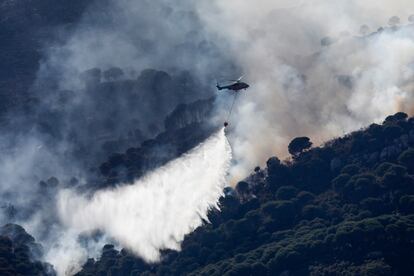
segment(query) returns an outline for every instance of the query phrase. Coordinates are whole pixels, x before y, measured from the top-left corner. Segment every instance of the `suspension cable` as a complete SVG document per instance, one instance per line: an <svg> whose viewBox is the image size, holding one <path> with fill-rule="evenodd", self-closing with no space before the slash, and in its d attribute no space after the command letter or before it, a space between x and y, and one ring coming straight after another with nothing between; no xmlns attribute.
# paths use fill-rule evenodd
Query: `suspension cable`
<svg viewBox="0 0 414 276"><path fill-rule="evenodd" d="M237 98L238 92L235 92L234 98L228 115L227 121L229 121L230 117L231 116L234 105Z"/></svg>

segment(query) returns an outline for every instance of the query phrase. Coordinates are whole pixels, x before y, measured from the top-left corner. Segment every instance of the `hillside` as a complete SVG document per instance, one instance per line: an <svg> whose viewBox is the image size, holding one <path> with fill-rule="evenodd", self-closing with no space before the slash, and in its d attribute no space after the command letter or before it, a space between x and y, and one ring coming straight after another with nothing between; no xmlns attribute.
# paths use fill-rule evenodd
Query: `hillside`
<svg viewBox="0 0 414 276"><path fill-rule="evenodd" d="M319 147L310 148L307 139L294 139L303 143L290 143L291 159L282 161L275 157L270 157L265 168L257 167L247 179L238 183L235 189L225 188L225 196L220 200L221 212L212 212L209 216L210 222L186 237L181 252L165 251L160 264L146 264L126 250L117 251L112 245L105 245L98 260L89 259L79 275L280 275L408 275L413 257L414 235L414 118L409 118L403 112L387 117L381 125L373 124L366 128L332 140ZM171 127L153 139L145 141L139 148L130 148L123 154L114 155L101 165L100 172L104 180L94 188L98 189L138 177L147 170L158 166L186 151L213 130L202 123L202 119L208 112L212 99L178 107L166 120L177 127ZM41 275L53 275L50 265L34 261L41 256L41 247L19 227L8 225L1 233L4 238L4 261L1 269L6 272L20 271L24 275L35 273ZM204 106L207 113L199 113L200 121L192 121L194 110L202 110ZM3 209L12 216L16 211L11 205ZM168 154L162 156L158 154L160 148L165 149ZM22 252L17 255L5 252ZM37 253L33 256L33 247Z"/></svg>
<svg viewBox="0 0 414 276"><path fill-rule="evenodd" d="M181 252L164 251L161 264L147 264L124 249L118 251L111 245L105 245L98 260L89 259L79 275L280 275L408 275L413 258L414 234L414 118L409 118L402 112L386 118L382 125L373 124L366 128L328 142L321 147L307 148L308 144L290 144L292 159L281 161L275 156L268 159L266 169L257 167L247 179L238 183L235 189L225 188L225 197L220 199L221 212L212 212L209 216L210 222L186 237ZM119 168L133 163L132 168L139 168L144 164L161 165L192 145L188 141L202 139L209 131L198 122L190 122L182 128L170 129L156 138L143 143L141 148L132 148L117 158L112 157L103 165L109 172L105 186L120 182ZM33 271L40 275L49 275L54 273L50 266L36 261L42 254L41 246L19 226L7 225L2 230L4 252L22 252L17 255L4 253L1 271L20 271L24 275L32 275ZM178 149L169 156L162 157L150 153L163 145ZM178 108L169 119L184 120L181 115L193 109L191 105ZM131 169L129 177L138 177L143 171ZM139 163L131 157L133 152L148 152L139 155ZM17 212L10 205L6 212ZM209 101L194 104L202 106Z"/></svg>
<svg viewBox="0 0 414 276"><path fill-rule="evenodd" d="M211 224L207 224L187 237L180 252L165 252L161 264L147 265L124 250L119 252L109 245L104 247L101 258L96 261L90 259L78 275L137 275L409 275L414 254L414 118L408 118L403 112L388 117L382 125L372 124L367 128L333 140L320 147L309 149L295 155L292 160L282 162L276 157L269 158L265 169L257 168L247 180L238 183L235 190L226 187L226 197L221 199L221 212L210 213Z"/></svg>

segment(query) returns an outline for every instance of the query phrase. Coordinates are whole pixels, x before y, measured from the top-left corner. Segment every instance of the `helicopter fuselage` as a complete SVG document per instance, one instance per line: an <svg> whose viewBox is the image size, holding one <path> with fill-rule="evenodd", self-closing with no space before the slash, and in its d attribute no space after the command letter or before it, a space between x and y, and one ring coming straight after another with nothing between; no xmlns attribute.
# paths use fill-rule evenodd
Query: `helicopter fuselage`
<svg viewBox="0 0 414 276"><path fill-rule="evenodd" d="M231 90L237 92L241 90L249 88L249 85L247 83L243 82L237 82L227 86L221 86L217 85L217 89L220 90L225 90L223 89Z"/></svg>

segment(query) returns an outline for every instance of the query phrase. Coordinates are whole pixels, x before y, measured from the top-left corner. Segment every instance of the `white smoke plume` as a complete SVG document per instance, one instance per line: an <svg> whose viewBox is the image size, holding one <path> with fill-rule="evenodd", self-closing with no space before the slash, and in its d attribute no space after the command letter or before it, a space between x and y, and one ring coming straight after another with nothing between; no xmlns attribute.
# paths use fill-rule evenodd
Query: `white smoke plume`
<svg viewBox="0 0 414 276"><path fill-rule="evenodd" d="M78 265L84 261L86 256L78 245L67 241L68 236L76 237L78 235L99 230L119 245L130 250L147 261L152 262L158 261L160 257L160 250L167 249L180 250L180 244L186 234L188 234L208 220L207 215L208 211L214 208L218 208L218 200L226 183L226 174L230 165L231 155L231 150L223 128L191 151L159 168L136 181L133 185L123 186L112 189L99 191L89 198L70 190L62 190L58 197L58 215L67 229L60 242L63 246L54 248L49 255L49 261L55 265L60 275L74 269L69 264ZM61 256L71 256L62 260Z"/></svg>
<svg viewBox="0 0 414 276"><path fill-rule="evenodd" d="M316 145L374 122L381 122L386 116L399 111L413 114L414 88L414 27L407 19L414 11L414 2L405 0L389 1L345 1L341 0L287 1L278 0L248 1L231 0L227 1L217 0L199 4L199 13L206 27L227 43L223 45L243 69L246 81L252 86L239 97L230 124L234 127L229 138L233 145L234 156L237 163L230 171L236 181L242 179L257 165L262 165L271 154L287 157L287 144L296 136L309 136ZM365 37L358 32L364 23L374 32L384 26L384 31ZM401 17L401 28L388 26L388 19L395 15Z"/></svg>

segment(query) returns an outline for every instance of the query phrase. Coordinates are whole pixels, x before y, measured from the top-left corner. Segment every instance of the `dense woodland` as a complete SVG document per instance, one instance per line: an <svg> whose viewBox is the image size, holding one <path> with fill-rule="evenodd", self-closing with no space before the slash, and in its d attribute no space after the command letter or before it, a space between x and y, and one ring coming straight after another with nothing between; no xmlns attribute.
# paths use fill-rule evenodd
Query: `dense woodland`
<svg viewBox="0 0 414 276"><path fill-rule="evenodd" d="M0 275L10 276L15 275L54 275L53 267L48 264L36 261L42 254L42 246L35 242L34 238L25 231L21 226L13 224L7 224L0 228Z"/></svg>
<svg viewBox="0 0 414 276"><path fill-rule="evenodd" d="M382 125L372 124L367 128L333 140L320 147L311 148L309 139L294 139L288 148L292 154L292 160L281 161L276 157L270 157L265 168L256 168L249 178L238 183L235 189L225 188L226 196L221 199L221 212L212 212L209 216L211 223L199 228L185 239L181 252L165 252L161 264L147 265L125 250L117 251L110 245L105 246L100 260L89 260L78 275L410 275L412 271L411 265L414 260L414 118L409 118L402 112L386 118Z"/></svg>
<svg viewBox="0 0 414 276"><path fill-rule="evenodd" d="M311 141L306 136L293 139L289 146L292 158L281 162L276 156L268 159L266 168L257 167L247 179L238 183L235 189L225 188L225 196L220 201L221 211L212 211L209 216L210 221L185 238L181 252L167 251L163 253L162 262L158 264L147 264L124 249L118 252L111 244L103 247L101 257L97 260L89 259L78 275L411 275L411 262L414 258L414 118L409 118L402 112L386 118L382 125L373 124L366 128L328 142L320 147L311 147ZM53 274L51 266L34 260L41 255L41 247L21 228L15 225L6 225L2 230L0 266L4 273L27 275ZM120 156L120 160L128 160L131 151L142 150L154 144L154 140L150 140L138 149L132 148ZM195 128L196 124L175 130L177 137L188 128ZM186 139L176 139L178 145Z"/></svg>

